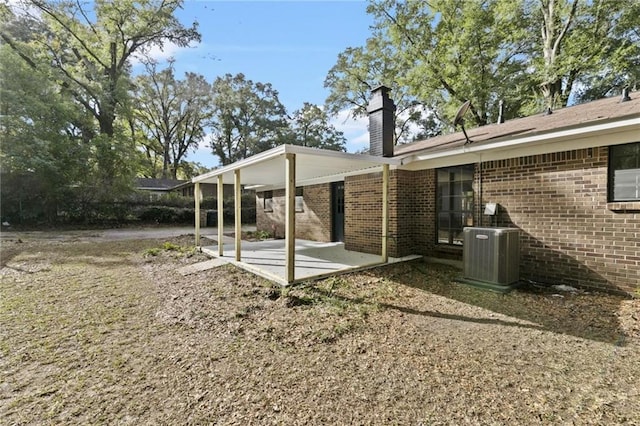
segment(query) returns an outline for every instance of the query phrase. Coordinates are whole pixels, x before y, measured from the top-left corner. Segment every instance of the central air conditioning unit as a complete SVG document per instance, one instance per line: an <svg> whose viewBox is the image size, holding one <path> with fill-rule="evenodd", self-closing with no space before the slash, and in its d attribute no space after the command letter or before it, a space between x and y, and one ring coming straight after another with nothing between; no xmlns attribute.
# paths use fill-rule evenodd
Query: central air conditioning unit
<svg viewBox="0 0 640 426"><path fill-rule="evenodd" d="M474 284L494 290L501 291L507 291L518 285L519 277L520 249L519 244L519 228L492 228L466 227L463 231L464 242L463 250L464 277L462 283Z"/></svg>

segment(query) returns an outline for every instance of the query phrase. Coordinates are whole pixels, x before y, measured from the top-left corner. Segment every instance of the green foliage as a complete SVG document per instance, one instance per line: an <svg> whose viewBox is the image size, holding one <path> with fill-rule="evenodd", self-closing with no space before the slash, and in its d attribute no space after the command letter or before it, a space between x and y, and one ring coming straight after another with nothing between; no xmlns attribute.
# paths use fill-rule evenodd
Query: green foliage
<svg viewBox="0 0 640 426"><path fill-rule="evenodd" d="M185 28L173 14L182 4L178 1L161 2L156 0L144 0L135 2L128 0L107 1L99 0L92 3L93 9L89 10L84 3L33 0L22 13L39 24L45 30L31 33L28 42L21 42L4 30L2 36L25 60L34 70L36 61L51 63L55 80L65 92L95 118L100 133L111 137L115 136L116 118L126 103L128 97L130 61L135 54L143 54L153 46L161 46L168 41L184 47L194 40L199 40L200 36L195 27Z"/></svg>
<svg viewBox="0 0 640 426"><path fill-rule="evenodd" d="M157 256L161 253L161 249L159 248L152 248L145 250L145 255L148 256Z"/></svg>
<svg viewBox="0 0 640 426"><path fill-rule="evenodd" d="M399 78L399 84L408 88L409 92L435 113L437 117L446 122L451 122L458 106L467 100L471 100L472 106L468 117L476 125L484 125L497 119L498 100L505 99L508 107L507 117L517 115L526 68L526 63L520 55L522 47L521 38L525 30L519 27L525 18L521 3L508 0L473 1L453 2L444 0L405 2L386 0L372 3L367 10L375 17L378 36L388 40L394 51L393 58L400 57L407 69Z"/></svg>
<svg viewBox="0 0 640 426"><path fill-rule="evenodd" d="M339 151L344 151L346 140L342 132L338 131L329 121L329 117L324 109L312 104L305 102L302 108L294 112L291 121L291 139L290 143L301 146Z"/></svg>
<svg viewBox="0 0 640 426"><path fill-rule="evenodd" d="M408 126L416 126L423 137L438 134L451 122L458 107L466 100L471 100L471 108L467 118L474 125L483 125L497 121L499 100L505 101L505 119L541 112L546 106L554 108L566 106L570 98L580 102L618 93L622 87L637 87L640 75L640 2L611 0L527 0L520 2L508 0L429 1L371 0L367 10L375 19L372 36L363 47L350 47L339 55L336 63L327 76L324 85L332 90L326 102L332 114L349 108L355 116L365 116L370 90L381 83L390 87L398 108L396 115L396 139L401 142Z"/></svg>
<svg viewBox="0 0 640 426"><path fill-rule="evenodd" d="M194 207L194 199L191 197L185 197L178 193L174 192L163 194L159 197L156 194L152 195L146 191L141 190L135 192L127 199L127 203L134 205L144 206L157 205L171 207L178 207L183 208Z"/></svg>
<svg viewBox="0 0 640 426"><path fill-rule="evenodd" d="M144 251L144 256L150 256L155 257L160 255L163 253L167 253L173 255L171 256L180 257L184 256L189 257L193 256L196 252L196 248L193 246L182 246L175 244L171 242L164 242L160 247L156 247L150 248Z"/></svg>
<svg viewBox="0 0 640 426"><path fill-rule="evenodd" d="M217 77L212 86L212 101L213 107L211 123L212 130L211 147L214 154L218 156L222 165L226 165L274 147L283 143L283 137L288 131L285 107L279 102L278 93L271 85L248 80L240 73L234 76L227 74L223 77Z"/></svg>
<svg viewBox="0 0 640 426"><path fill-rule="evenodd" d="M146 222L167 224L184 223L194 223L194 209L183 209L171 207L156 206L144 207L136 216L142 221Z"/></svg>
<svg viewBox="0 0 640 426"><path fill-rule="evenodd" d="M136 88L133 109L132 131L143 134L137 136L144 153L145 166L152 176L177 179L179 170L186 166L187 172L191 171L184 160L187 153L195 149L205 136L205 127L210 111L210 86L203 76L193 73L186 73L184 80L175 80L173 62L170 60L168 68L158 71L155 63L151 62L146 65L147 73L136 78L135 83ZM158 173L154 170L160 165Z"/></svg>
<svg viewBox="0 0 640 426"><path fill-rule="evenodd" d="M0 154L0 167L3 173L0 181L2 213L3 218L10 218L13 222L32 221L45 222L56 216L57 206L78 194L78 187L90 179L95 178L95 170L91 167L92 152L83 139L74 132L75 124L82 120L82 111L52 84L46 66L33 71L8 45L1 45L0 50L0 73L4 81L0 85L0 109L2 113L2 142Z"/></svg>
<svg viewBox="0 0 640 426"><path fill-rule="evenodd" d="M252 238L260 241L268 239L272 237L270 232L269 232L265 230L259 230L255 231L251 231L247 232L247 237L251 239Z"/></svg>
<svg viewBox="0 0 640 426"><path fill-rule="evenodd" d="M376 30L363 47L349 48L338 55L337 62L330 70L323 85L331 90L326 102L328 112L336 116L344 110L350 110L353 118L367 117L367 107L371 90L380 85L384 85L391 88L393 98L396 105L395 118L395 142L408 142L411 136L410 127L417 126L420 132L430 135L440 134L439 121L433 119L433 114L429 112L429 105L424 101L419 100L402 81L412 66L413 58L402 54L393 44L383 30Z"/></svg>
<svg viewBox="0 0 640 426"><path fill-rule="evenodd" d="M578 102L591 100L620 93L623 87L637 87L640 76L640 2L636 0L629 1L607 0L557 0L553 2L546 0L540 3L540 9L535 12L538 30L543 36L534 40L533 44L538 54L534 56L532 63L536 71L536 80L540 85L546 106L553 107L566 105L570 97L575 94Z"/></svg>
<svg viewBox="0 0 640 426"><path fill-rule="evenodd" d="M170 242L166 242L162 244L162 249L166 251L183 251L183 249L182 247Z"/></svg>
<svg viewBox="0 0 640 426"><path fill-rule="evenodd" d="M126 0L93 2L91 11L84 2L30 1L23 9L18 2L0 7L2 18L0 29L0 64L3 83L0 87L0 104L3 120L3 142L0 157L2 169L2 216L18 224L25 221L52 222L59 219L92 221L107 218L125 220L128 216L117 208L106 206L127 198L131 190L131 183L136 172L138 156L135 137L125 130L125 118L129 112L130 60L135 55L143 55L151 46L162 46L167 40L183 47L200 37L195 28L184 28L173 14L182 2L147 0L136 2Z"/></svg>

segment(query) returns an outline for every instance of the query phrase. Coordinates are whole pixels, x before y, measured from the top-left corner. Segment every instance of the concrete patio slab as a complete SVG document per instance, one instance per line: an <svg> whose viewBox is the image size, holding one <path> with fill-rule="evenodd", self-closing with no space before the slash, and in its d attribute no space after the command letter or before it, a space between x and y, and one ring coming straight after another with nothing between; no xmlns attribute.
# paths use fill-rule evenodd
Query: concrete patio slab
<svg viewBox="0 0 640 426"><path fill-rule="evenodd" d="M381 256L345 250L343 243L327 243L296 239L295 250L295 278L293 283L323 278L343 273L360 270L382 265ZM241 247L241 262L236 262L234 244L225 244L223 248L224 254L223 259L255 274L283 285L293 284L287 282L285 272L285 240L267 240L256 242L243 241ZM201 247L204 253L217 258L218 250L217 246ZM388 263L393 263L411 260L422 257L415 255L399 258L389 258Z"/></svg>

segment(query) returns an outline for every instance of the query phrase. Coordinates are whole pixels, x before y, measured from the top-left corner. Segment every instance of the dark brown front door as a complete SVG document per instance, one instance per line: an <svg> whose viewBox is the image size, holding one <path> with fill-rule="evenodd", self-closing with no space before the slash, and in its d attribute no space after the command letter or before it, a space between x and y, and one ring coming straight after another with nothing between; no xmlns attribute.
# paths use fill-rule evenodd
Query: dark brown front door
<svg viewBox="0 0 640 426"><path fill-rule="evenodd" d="M344 182L332 182L332 241L337 242L344 242Z"/></svg>

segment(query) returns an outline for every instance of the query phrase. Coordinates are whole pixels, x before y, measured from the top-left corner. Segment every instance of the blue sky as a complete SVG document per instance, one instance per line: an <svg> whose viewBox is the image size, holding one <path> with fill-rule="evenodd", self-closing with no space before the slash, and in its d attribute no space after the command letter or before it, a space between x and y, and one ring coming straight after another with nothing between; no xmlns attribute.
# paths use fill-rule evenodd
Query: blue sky
<svg viewBox="0 0 640 426"><path fill-rule="evenodd" d="M202 39L201 43L190 48L180 49L170 45L162 52L155 52L159 59L170 56L174 57L178 76L187 71L200 73L209 81L227 73L235 74L240 72L255 82L270 83L279 93L280 100L290 113L299 108L306 102L322 105L328 94L323 85L328 70L335 64L338 54L348 47L362 46L370 35L371 17L366 14L367 1L345 0L323 1L203 1L187 0L183 9L176 14L185 25L198 20ZM368 142L366 120L345 120L348 115L346 111L334 120L334 124L343 131L348 140L347 150L352 152L364 147ZM217 159L207 147L201 147L196 153L190 155L189 159L210 167L217 165Z"/></svg>

